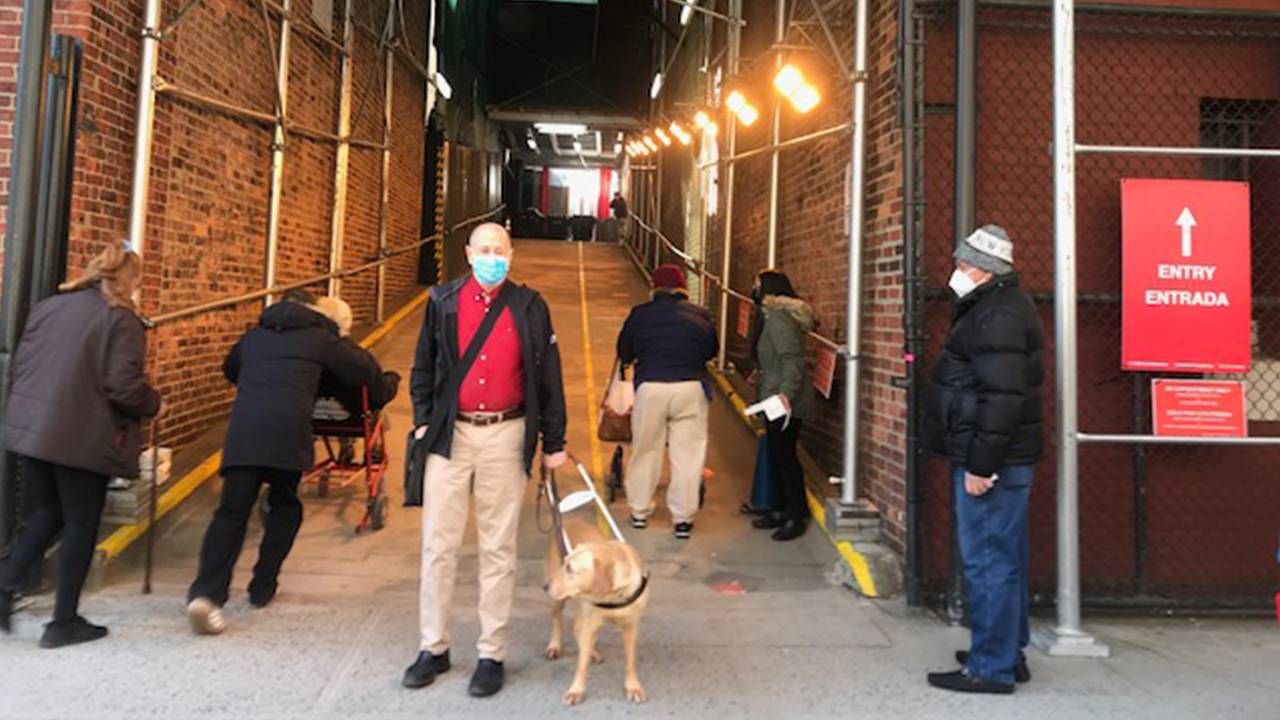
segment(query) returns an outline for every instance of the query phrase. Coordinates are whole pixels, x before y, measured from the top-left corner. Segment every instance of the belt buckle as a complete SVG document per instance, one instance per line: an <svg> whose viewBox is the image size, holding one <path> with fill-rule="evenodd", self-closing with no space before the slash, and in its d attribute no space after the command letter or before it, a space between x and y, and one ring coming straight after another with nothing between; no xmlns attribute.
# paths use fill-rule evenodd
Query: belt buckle
<svg viewBox="0 0 1280 720"><path fill-rule="evenodd" d="M491 413L482 412L471 414L471 422L478 427L486 427L497 423L500 417L500 413Z"/></svg>

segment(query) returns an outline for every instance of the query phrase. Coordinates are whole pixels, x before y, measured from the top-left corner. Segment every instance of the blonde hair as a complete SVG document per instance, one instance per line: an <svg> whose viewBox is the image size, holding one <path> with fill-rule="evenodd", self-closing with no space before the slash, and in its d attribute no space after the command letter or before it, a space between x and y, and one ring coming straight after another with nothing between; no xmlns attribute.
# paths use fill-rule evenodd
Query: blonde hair
<svg viewBox="0 0 1280 720"><path fill-rule="evenodd" d="M59 292L70 292L97 286L109 305L136 311L133 295L140 285L142 276L142 259L134 252L125 248L123 244L112 244L88 262L82 274L75 279L62 283L59 287Z"/></svg>
<svg viewBox="0 0 1280 720"><path fill-rule="evenodd" d="M336 296L325 296L316 300L314 308L319 312L334 322L338 327L341 336L348 336L352 327L353 317L349 304Z"/></svg>

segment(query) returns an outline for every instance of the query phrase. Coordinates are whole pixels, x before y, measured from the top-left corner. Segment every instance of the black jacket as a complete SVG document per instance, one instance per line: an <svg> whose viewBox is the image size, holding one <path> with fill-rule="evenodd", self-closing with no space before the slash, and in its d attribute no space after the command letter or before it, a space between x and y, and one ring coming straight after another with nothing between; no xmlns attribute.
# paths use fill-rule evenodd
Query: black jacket
<svg viewBox="0 0 1280 720"><path fill-rule="evenodd" d="M396 396L401 378L398 373L382 370L373 354L348 336L340 339L347 350L364 356L372 374L359 383L352 385L343 383L331 372L326 371L322 376L317 396L336 399L352 417L358 417L363 411L363 390L367 387L370 410L376 412L388 405Z"/></svg>
<svg viewBox="0 0 1280 720"><path fill-rule="evenodd" d="M145 329L136 314L127 309L109 306L97 287L49 297L33 306L13 361L12 385L3 423L4 448L21 455L106 476L137 478L141 442L140 419L156 415L161 399L145 378Z"/></svg>
<svg viewBox="0 0 1280 720"><path fill-rule="evenodd" d="M634 307L625 321L616 343L617 356L623 365L636 362L634 381L637 387L646 381L671 382L702 380L706 378L706 363L716 356L719 347L714 321L706 309L688 302L683 295L658 291L651 301Z"/></svg>
<svg viewBox="0 0 1280 720"><path fill-rule="evenodd" d="M957 302L953 326L934 370L926 408L926 443L929 451L960 463L971 473L988 478L1002 466L1033 463L1043 455L1042 397L1044 332L1032 300L1019 288L1016 274L997 277Z"/></svg>
<svg viewBox="0 0 1280 720"><path fill-rule="evenodd" d="M340 339L336 326L324 316L297 302L278 302L263 311L259 325L243 335L224 361L223 369L227 379L238 386L223 452L222 467L264 467L290 471L310 470L314 461L314 441L311 419L321 378L326 372L345 385L357 386L377 376L378 368L368 353Z"/></svg>
<svg viewBox="0 0 1280 720"><path fill-rule="evenodd" d="M508 304L520 342L525 377L524 400L526 423L524 458L526 473L531 470L539 433L542 437L542 451L550 455L565 448L566 415L560 356L547 304L538 293L527 287L508 282ZM429 453L449 458L457 407L458 396L446 393L449 376L466 349L458 344L458 291L469 280L466 276L431 289L412 369L410 384L416 427L429 426L423 442ZM443 420L433 425L430 421L439 406Z"/></svg>

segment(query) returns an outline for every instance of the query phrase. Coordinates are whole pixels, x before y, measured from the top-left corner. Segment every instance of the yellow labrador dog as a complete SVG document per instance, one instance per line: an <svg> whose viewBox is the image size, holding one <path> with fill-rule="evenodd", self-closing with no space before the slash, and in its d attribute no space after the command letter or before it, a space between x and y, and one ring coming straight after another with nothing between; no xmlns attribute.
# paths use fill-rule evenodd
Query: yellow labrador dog
<svg viewBox="0 0 1280 720"><path fill-rule="evenodd" d="M554 529L546 559L547 589L553 601L551 637L545 653L547 660L557 660L562 654L563 612L566 602L572 598L579 602L575 620L575 637L579 653L574 681L562 698L565 704L577 705L585 699L589 664L603 661L595 650L596 634L607 623L621 627L625 653L625 692L628 700L635 703L646 702L646 694L636 672L637 628L649 599L648 580L640 554L630 545L606 538L593 524L565 519L565 527L572 549L565 558Z"/></svg>

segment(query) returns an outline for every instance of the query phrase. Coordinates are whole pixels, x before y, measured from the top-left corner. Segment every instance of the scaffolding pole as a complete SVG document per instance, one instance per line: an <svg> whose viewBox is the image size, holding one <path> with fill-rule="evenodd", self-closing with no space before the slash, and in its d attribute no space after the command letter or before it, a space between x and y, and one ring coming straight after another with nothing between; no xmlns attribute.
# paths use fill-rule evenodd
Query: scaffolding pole
<svg viewBox="0 0 1280 720"><path fill-rule="evenodd" d="M781 140L781 115L782 97L775 92L771 130L770 177L769 192L769 205L766 264L768 268L775 268L777 264L777 253L779 202L780 156L778 146ZM786 0L777 0L775 24L775 41L780 45L785 41L786 31ZM775 75L781 69L783 62L783 51L778 48L775 52Z"/></svg>
<svg viewBox="0 0 1280 720"><path fill-rule="evenodd" d="M391 136L393 117L393 102L394 70L396 59L394 51L389 48L385 56L385 80L383 136L384 148L381 161L378 243L379 258L386 252L388 233L388 218L391 163L392 159L391 144ZM376 321L380 323L384 319L387 270L386 264L381 264L377 272Z"/></svg>
<svg viewBox="0 0 1280 720"><path fill-rule="evenodd" d="M145 250L147 210L149 202L149 179L154 131L156 92L155 87L160 39L161 0L147 0L144 10L143 26L141 30L141 55L138 76L138 93L137 98L128 237L130 248L142 256Z"/></svg>
<svg viewBox="0 0 1280 720"><path fill-rule="evenodd" d="M736 119L732 111L726 105L725 110L726 148L725 175L725 203L723 220L724 232L722 259L721 285L719 315L719 349L716 366L723 372L727 366L728 314L728 286L731 280L732 239L735 183L735 163L728 161L736 153ZM735 77L739 69L741 28L741 0L729 0L729 14L732 20L728 28L728 60L730 77Z"/></svg>
<svg viewBox="0 0 1280 720"><path fill-rule="evenodd" d="M277 96L276 118L271 149L271 179L267 223L267 234L265 254L265 285L272 288L276 283L279 237L279 230L285 156L291 26L292 0L282 0L282 10L280 25L280 42L275 70L276 74ZM269 295L265 300L269 305L274 299Z"/></svg>
<svg viewBox="0 0 1280 720"><path fill-rule="evenodd" d="M339 142L336 148L329 267L331 273L341 267L344 248L347 198L348 194L351 122L352 75L354 50L353 13L353 0L346 0L343 17L343 53L340 72L339 116L337 126L337 133L340 138L347 138L346 142ZM341 289L341 277L330 278L328 290L329 296L339 296Z"/></svg>

